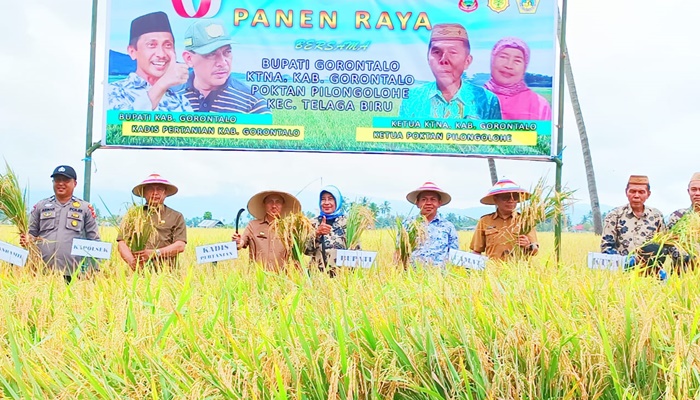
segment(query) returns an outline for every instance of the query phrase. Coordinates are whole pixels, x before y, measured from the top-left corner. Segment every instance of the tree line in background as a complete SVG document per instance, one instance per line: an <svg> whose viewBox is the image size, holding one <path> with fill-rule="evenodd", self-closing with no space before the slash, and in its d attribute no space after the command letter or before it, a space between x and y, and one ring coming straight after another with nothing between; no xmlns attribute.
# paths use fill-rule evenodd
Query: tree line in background
<svg viewBox="0 0 700 400"><path fill-rule="evenodd" d="M344 198L343 207L346 213L353 204L365 206L372 212L375 218L375 229L395 228L397 217L403 219L412 216L417 215L417 211L408 216L405 215L391 214L392 209L390 201L385 201L379 204L370 200L366 196L354 201ZM570 215L565 215L564 220L564 225L567 231L582 232L593 232L594 228L593 221L593 214L591 210L589 213L583 216L578 224L574 224ZM463 215L458 215L454 213L442 214L445 219L453 223L457 230L474 230L478 219ZM189 227L196 227L204 220L209 220L214 219L211 211L205 211L201 217L186 218L186 225ZM111 226L115 217L120 220L120 216L103 216L98 207L94 207L100 225ZM553 231L553 221L547 221L538 225L537 230L542 232ZM241 219L239 228L244 226L253 218L249 213L244 213ZM223 228L234 228L235 221L228 221L222 218ZM311 219L317 218L319 216L307 211L306 216ZM0 221L5 221L4 215L0 212ZM607 213L602 213L604 218Z"/></svg>

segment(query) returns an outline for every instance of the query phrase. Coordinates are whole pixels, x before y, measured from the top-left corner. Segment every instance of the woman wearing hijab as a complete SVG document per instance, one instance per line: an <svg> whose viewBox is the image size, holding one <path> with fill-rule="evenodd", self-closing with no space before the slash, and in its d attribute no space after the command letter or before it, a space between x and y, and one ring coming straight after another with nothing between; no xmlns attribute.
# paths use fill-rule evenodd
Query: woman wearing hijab
<svg viewBox="0 0 700 400"><path fill-rule="evenodd" d="M497 95L501 108L502 120L552 120L551 107L546 99L528 88L524 80L526 70L530 60L530 50L526 43L520 39L512 37L500 39L495 45L491 55L491 79L483 86Z"/></svg>
<svg viewBox="0 0 700 400"><path fill-rule="evenodd" d="M315 237L307 243L305 254L312 256L310 266L317 266L323 270L327 270L334 276L333 270L338 249L347 249L346 232L347 220L343 210L343 198L338 188L332 185L328 185L321 189L319 201L320 213L318 218L311 221L316 229Z"/></svg>

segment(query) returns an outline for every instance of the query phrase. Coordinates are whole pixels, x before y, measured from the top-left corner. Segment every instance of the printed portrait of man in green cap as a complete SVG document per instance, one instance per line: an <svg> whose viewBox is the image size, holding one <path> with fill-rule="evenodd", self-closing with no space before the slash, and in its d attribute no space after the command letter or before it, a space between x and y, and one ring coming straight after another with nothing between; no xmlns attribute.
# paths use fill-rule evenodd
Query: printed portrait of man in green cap
<svg viewBox="0 0 700 400"><path fill-rule="evenodd" d="M251 88L230 76L233 62L232 47L233 41L229 33L221 22L214 20L198 20L191 25L185 33L183 59L192 70L187 81L179 92L187 98L195 111L200 112L214 112L256 114L271 114L267 101L261 95L252 93Z"/></svg>

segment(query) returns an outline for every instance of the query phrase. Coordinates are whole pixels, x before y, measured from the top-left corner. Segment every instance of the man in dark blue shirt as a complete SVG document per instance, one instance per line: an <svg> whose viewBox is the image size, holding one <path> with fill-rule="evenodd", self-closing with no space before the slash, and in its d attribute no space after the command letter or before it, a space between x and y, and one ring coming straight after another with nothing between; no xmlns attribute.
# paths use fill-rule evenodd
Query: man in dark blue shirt
<svg viewBox="0 0 700 400"><path fill-rule="evenodd" d="M199 112L212 112L258 114L271 114L267 101L258 94L253 94L249 87L230 76L232 63L232 51L231 46L234 42L222 24L212 20L199 20L191 25L185 33L185 51L182 56L186 64L193 70L187 82L180 91L189 101L194 111Z"/></svg>

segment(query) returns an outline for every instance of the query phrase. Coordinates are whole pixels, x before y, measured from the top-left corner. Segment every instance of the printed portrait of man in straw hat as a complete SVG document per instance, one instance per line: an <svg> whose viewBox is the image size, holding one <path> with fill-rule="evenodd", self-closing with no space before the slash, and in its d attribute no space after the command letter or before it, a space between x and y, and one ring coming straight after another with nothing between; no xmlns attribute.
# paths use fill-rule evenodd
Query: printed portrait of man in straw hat
<svg viewBox="0 0 700 400"><path fill-rule="evenodd" d="M435 81L410 90L408 97L402 101L399 113L399 118L425 118L476 119L497 120L501 119L501 110L497 96L493 93L481 87L471 84L463 79L464 72L472 63L471 47L466 28L458 23L446 23L433 25L428 48L427 60Z"/></svg>
<svg viewBox="0 0 700 400"><path fill-rule="evenodd" d="M418 207L421 216L425 219L427 227L425 240L418 244L411 254L410 263L434 266L444 268L449 254L449 249L458 249L458 238L455 226L444 218L437 210L451 201L451 195L432 182L425 182L424 184L407 194L406 199Z"/></svg>
<svg viewBox="0 0 700 400"><path fill-rule="evenodd" d="M520 234L520 225L518 224L516 207L518 203L529 198L530 194L510 179L500 179L481 200L482 205L496 205L496 211L481 217L476 226L470 246L471 251L478 254L485 254L489 259L504 260L512 256L515 252L516 247L520 248L524 255L535 255L539 248L537 241L536 233L534 228L526 234Z"/></svg>
<svg viewBox="0 0 700 400"><path fill-rule="evenodd" d="M158 174L152 174L132 189L133 195L144 198L147 202L143 207L144 214L149 215L156 232L154 240L149 240L144 250L132 252L125 240L124 229L120 229L117 239L119 253L122 259L127 262L132 269L136 268L137 264L143 264L149 262L158 268L162 266L171 267L177 267L177 256L184 251L187 242L186 225L182 214L164 204L165 199L177 193L179 188Z"/></svg>
<svg viewBox="0 0 700 400"><path fill-rule="evenodd" d="M301 204L297 198L286 192L270 190L255 194L247 204L248 212L256 219L249 222L242 235L234 234L231 239L236 242L238 249L249 248L250 260L257 263L261 263L265 269L273 271L280 271L284 269L289 260L290 256L280 238L271 228L276 219L284 217L291 213L301 212Z"/></svg>

